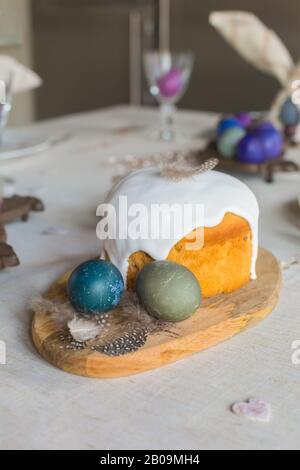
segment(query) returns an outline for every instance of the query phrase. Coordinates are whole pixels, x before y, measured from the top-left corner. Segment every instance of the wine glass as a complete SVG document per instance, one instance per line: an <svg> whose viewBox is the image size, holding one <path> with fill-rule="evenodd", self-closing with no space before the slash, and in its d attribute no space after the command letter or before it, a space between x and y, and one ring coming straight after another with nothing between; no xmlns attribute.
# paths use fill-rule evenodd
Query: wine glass
<svg viewBox="0 0 300 470"><path fill-rule="evenodd" d="M12 106L12 96L13 74L10 70L5 72L0 70L0 83L1 89L0 112L0 146L3 142L3 136L7 123L9 114L11 110Z"/></svg>
<svg viewBox="0 0 300 470"><path fill-rule="evenodd" d="M161 121L161 127L159 135L160 140L171 141L175 139L175 134L173 126L174 122L175 105L183 95L187 88L193 67L194 57L193 52L185 52L175 53L168 51L149 51L144 54L144 64L145 74L148 82L151 95L156 98L160 105Z"/></svg>

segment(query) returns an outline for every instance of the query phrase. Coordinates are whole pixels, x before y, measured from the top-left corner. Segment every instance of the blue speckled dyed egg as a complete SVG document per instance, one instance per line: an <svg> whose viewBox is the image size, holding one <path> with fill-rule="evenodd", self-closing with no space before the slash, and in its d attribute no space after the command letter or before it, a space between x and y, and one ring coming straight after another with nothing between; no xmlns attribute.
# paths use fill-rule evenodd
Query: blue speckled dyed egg
<svg viewBox="0 0 300 470"><path fill-rule="evenodd" d="M235 127L241 128L243 127L237 119L233 117L227 117L229 118L225 118L220 121L217 127L217 135L220 136L221 136L223 132L224 132L230 128Z"/></svg>
<svg viewBox="0 0 300 470"><path fill-rule="evenodd" d="M222 134L218 140L217 145L218 150L221 155L226 158L232 158L235 154L237 145L241 139L245 136L246 132L244 129L237 127L233 127L228 129L224 132Z"/></svg>
<svg viewBox="0 0 300 470"><path fill-rule="evenodd" d="M248 133L239 143L237 147L237 152L236 157L238 161L245 163L259 164L265 161L265 157L264 148L262 143L259 137L254 133Z"/></svg>
<svg viewBox="0 0 300 470"><path fill-rule="evenodd" d="M141 303L149 314L161 320L175 322L184 320L191 316L201 306L201 289L197 279L192 272L182 265L173 262L165 261L156 261L145 266L138 276L136 284L136 293Z"/></svg>
<svg viewBox="0 0 300 470"><path fill-rule="evenodd" d="M279 118L281 122L285 125L298 125L300 121L300 115L299 108L295 105L290 97L284 102L284 103L281 109Z"/></svg>
<svg viewBox="0 0 300 470"><path fill-rule="evenodd" d="M67 287L69 298L75 310L79 312L97 314L106 312L116 307L120 302L124 289L124 283L123 278L120 272L112 263L100 259L96 260L90 260L83 263L74 270L69 279Z"/></svg>

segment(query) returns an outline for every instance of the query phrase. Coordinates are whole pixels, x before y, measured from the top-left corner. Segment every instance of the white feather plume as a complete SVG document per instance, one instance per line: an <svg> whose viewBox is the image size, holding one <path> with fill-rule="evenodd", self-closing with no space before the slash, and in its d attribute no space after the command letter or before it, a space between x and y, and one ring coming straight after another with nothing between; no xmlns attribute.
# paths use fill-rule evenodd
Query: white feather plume
<svg viewBox="0 0 300 470"><path fill-rule="evenodd" d="M294 62L288 50L276 33L270 29L258 18L252 13L244 11L215 11L210 14L209 18L209 22L238 53L255 67L262 71L270 74L274 76L284 85L294 67Z"/></svg>

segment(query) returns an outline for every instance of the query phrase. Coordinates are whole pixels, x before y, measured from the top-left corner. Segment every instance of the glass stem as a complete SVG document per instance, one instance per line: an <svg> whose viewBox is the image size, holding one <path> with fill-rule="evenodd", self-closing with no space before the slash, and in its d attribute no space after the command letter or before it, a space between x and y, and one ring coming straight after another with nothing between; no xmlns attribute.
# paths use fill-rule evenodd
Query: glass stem
<svg viewBox="0 0 300 470"><path fill-rule="evenodd" d="M11 105L4 104L0 104L0 145L3 144L3 136L7 123L8 119L8 115L10 111L11 107Z"/></svg>
<svg viewBox="0 0 300 470"><path fill-rule="evenodd" d="M173 104L167 103L163 103L160 108L161 118L161 126L160 137L161 139L167 141L173 141L175 136L173 127L174 123L175 113L175 107Z"/></svg>
<svg viewBox="0 0 300 470"><path fill-rule="evenodd" d="M2 122L0 122L0 145L4 144L3 143L3 140L5 139L3 139L5 127L6 127L6 123Z"/></svg>

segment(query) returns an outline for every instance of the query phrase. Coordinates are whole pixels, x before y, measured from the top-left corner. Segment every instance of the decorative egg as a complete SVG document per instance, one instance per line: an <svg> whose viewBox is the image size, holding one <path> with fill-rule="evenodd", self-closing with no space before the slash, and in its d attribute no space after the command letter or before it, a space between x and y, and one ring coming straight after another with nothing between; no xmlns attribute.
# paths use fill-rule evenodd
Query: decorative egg
<svg viewBox="0 0 300 470"><path fill-rule="evenodd" d="M87 261L79 265L72 273L69 279L67 287L69 298L75 310L79 312L97 314L106 312L116 307L120 302L124 289L124 283L123 278L119 270L111 263L107 261L98 259Z"/></svg>
<svg viewBox="0 0 300 470"><path fill-rule="evenodd" d="M176 96L183 91L184 85L183 77L182 72L179 68L174 67L157 80L157 84L161 95L167 98L171 98Z"/></svg>
<svg viewBox="0 0 300 470"><path fill-rule="evenodd" d="M241 139L245 136L246 132L244 129L237 127L233 127L228 129L224 132L222 134L218 140L217 145L218 150L221 155L226 158L232 158L235 154L236 149L237 145Z"/></svg>
<svg viewBox="0 0 300 470"><path fill-rule="evenodd" d="M232 117L226 117L228 118L223 118L219 123L217 127L217 135L219 136L228 129L234 127L242 128L242 126L238 120L236 118Z"/></svg>
<svg viewBox="0 0 300 470"><path fill-rule="evenodd" d="M264 150L265 157L267 160L279 157L282 153L283 149L284 141L282 133L276 129L270 129L262 131L258 134L257 134L263 146Z"/></svg>
<svg viewBox="0 0 300 470"><path fill-rule="evenodd" d="M237 151L236 156L238 161L246 163L258 164L264 162L265 158L264 148L259 136L254 133L248 133L239 143L237 147Z"/></svg>
<svg viewBox="0 0 300 470"><path fill-rule="evenodd" d="M248 128L252 123L252 117L250 113L246 112L240 112L236 114L235 113L235 117L244 128Z"/></svg>
<svg viewBox="0 0 300 470"><path fill-rule="evenodd" d="M281 109L279 117L281 122L285 125L298 125L300 121L300 115L299 108L295 105L290 97L284 102L284 103Z"/></svg>
<svg viewBox="0 0 300 470"><path fill-rule="evenodd" d="M157 261L148 264L143 268L138 276L136 283L136 293L141 303L149 314L163 321L177 322L186 319L195 313L201 304L201 289L197 280L193 273L183 266L174 262L164 261Z"/></svg>

